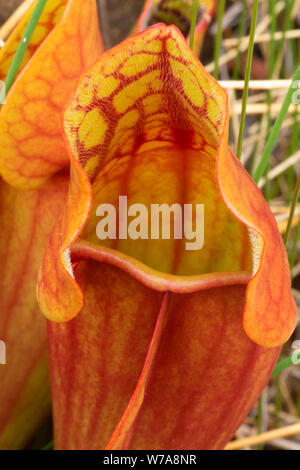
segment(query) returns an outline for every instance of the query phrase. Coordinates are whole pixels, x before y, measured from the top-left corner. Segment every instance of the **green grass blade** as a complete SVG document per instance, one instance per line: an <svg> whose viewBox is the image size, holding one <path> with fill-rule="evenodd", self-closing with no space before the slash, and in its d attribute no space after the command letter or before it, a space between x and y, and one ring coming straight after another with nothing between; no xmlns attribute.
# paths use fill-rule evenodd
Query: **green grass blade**
<svg viewBox="0 0 300 470"><path fill-rule="evenodd" d="M272 373L272 377L279 375L283 370L296 364L294 363L293 359L293 356L290 356L278 362L275 366ZM299 355L300 357L300 352Z"/></svg>
<svg viewBox="0 0 300 470"><path fill-rule="evenodd" d="M291 230L297 203L300 193L300 174L297 180L296 187L294 193L290 210L289 217L286 230L284 236L284 242L286 246L287 244Z"/></svg>
<svg viewBox="0 0 300 470"><path fill-rule="evenodd" d="M41 450L52 450L54 446L54 441L50 441L49 443L44 446Z"/></svg>
<svg viewBox="0 0 300 470"><path fill-rule="evenodd" d="M222 37L222 27L225 8L225 0L219 0L218 4L218 10L217 29L216 42L215 46L214 57L214 76L218 81L219 75L219 60L221 47Z"/></svg>
<svg viewBox="0 0 300 470"><path fill-rule="evenodd" d="M190 36L190 47L193 51L194 45L194 41L196 25L197 21L198 5L198 0L193 0L193 4L191 21Z"/></svg>
<svg viewBox="0 0 300 470"><path fill-rule="evenodd" d="M34 10L19 44L10 67L3 87L0 94L0 106L5 101L5 96L13 84L16 77L26 51L36 26L39 20L43 10L46 4L47 0L39 0Z"/></svg>
<svg viewBox="0 0 300 470"><path fill-rule="evenodd" d="M249 88L249 82L251 75L252 60L253 56L254 44L255 31L257 19L258 11L258 0L254 0L253 4L251 26L250 31L248 51L247 58L245 75L244 86L242 101L242 106L239 131L237 149L237 156L239 159L241 158L243 141L244 135L244 131L246 119L246 111L247 103Z"/></svg>
<svg viewBox="0 0 300 470"><path fill-rule="evenodd" d="M243 8L241 13L240 22L238 29L238 41L239 39L237 50L237 54L234 63L234 67L232 76L233 80L237 80L239 76L241 63L241 57L240 50L242 39L242 37L246 34L247 18L247 1L243 0Z"/></svg>
<svg viewBox="0 0 300 470"><path fill-rule="evenodd" d="M300 80L300 64L295 73L290 87L285 98L278 116L273 127L267 142L266 146L259 164L254 174L254 182L258 183L265 171L269 161L272 152L278 137L280 130L288 111L290 104L291 104L293 95L295 91L294 82Z"/></svg>

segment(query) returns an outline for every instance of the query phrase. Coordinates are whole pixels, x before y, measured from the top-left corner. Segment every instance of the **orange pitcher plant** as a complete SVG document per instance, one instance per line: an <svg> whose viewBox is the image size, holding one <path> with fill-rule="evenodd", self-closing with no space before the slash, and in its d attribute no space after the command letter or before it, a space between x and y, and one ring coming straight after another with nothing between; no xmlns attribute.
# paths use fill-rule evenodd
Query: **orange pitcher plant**
<svg viewBox="0 0 300 470"><path fill-rule="evenodd" d="M137 34L106 53L82 75L78 88L64 115L65 140L71 164L71 172L68 199L53 231L40 271L38 283L38 299L41 309L48 319L55 442L55 449L222 449L243 421L269 379L281 347L295 327L296 309L291 293L289 269L286 253L274 217L257 187L228 146L229 115L227 94L205 70L187 45L186 39L175 26L156 25ZM203 238L196 239L202 223Z"/></svg>
<svg viewBox="0 0 300 470"><path fill-rule="evenodd" d="M190 39L191 20L192 12L193 0L146 0L143 10L135 27L134 32L140 32L148 27L158 23L164 23L168 25L175 24L186 38L188 43ZM194 52L199 55L202 47L205 33L214 12L214 0L198 0L198 9L196 27L194 34Z"/></svg>
<svg viewBox="0 0 300 470"><path fill-rule="evenodd" d="M18 77L9 92L0 114L0 203L1 223L0 246L0 339L6 343L7 365L0 365L0 449L23 448L50 411L50 392L49 388L46 322L40 312L36 299L36 281L43 254L55 221L63 206L68 187L69 175L69 159L63 140L61 125L61 114L72 95L79 77L86 68L92 65L103 51L98 23L96 1L86 1L84 10L80 0L48 0L21 65ZM35 5L21 21L0 52L0 79L5 79L17 47Z"/></svg>

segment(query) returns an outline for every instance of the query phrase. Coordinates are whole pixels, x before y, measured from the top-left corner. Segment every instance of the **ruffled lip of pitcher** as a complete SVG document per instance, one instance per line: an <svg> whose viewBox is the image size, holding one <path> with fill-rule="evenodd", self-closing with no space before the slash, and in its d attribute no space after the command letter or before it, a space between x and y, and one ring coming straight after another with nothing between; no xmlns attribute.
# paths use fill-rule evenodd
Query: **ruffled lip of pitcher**
<svg viewBox="0 0 300 470"><path fill-rule="evenodd" d="M72 264L76 264L76 261L89 260L110 264L126 272L138 281L148 287L157 291L163 292L167 291L184 294L191 293L210 288L234 285L246 285L251 279L251 274L245 271L237 272L219 272L195 275L177 275L161 272L151 268L142 262L132 257L113 249L108 248L79 238L71 247L71 252Z"/></svg>

